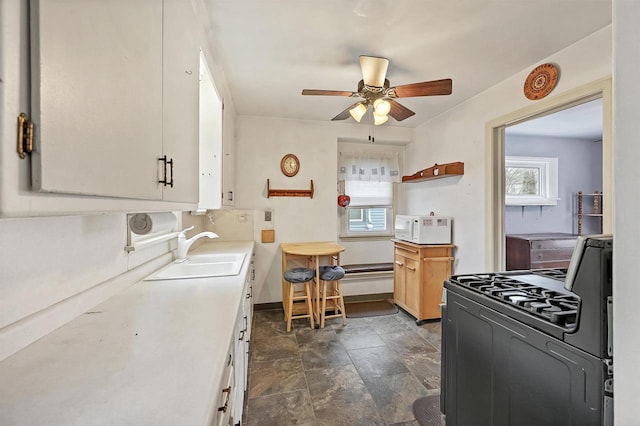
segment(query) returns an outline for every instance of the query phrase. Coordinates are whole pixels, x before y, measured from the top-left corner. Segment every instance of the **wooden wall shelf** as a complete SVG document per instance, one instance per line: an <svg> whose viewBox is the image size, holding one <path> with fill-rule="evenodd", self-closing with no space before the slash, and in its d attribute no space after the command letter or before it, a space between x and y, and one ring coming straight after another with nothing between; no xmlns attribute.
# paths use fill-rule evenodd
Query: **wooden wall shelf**
<svg viewBox="0 0 640 426"><path fill-rule="evenodd" d="M402 182L416 182L437 179L454 176L464 175L464 162L452 162L454 163L439 164L434 164L434 166L421 170L411 175L402 177Z"/></svg>
<svg viewBox="0 0 640 426"><path fill-rule="evenodd" d="M271 189L269 179L267 179L267 198L274 197L308 197L313 198L314 192L313 180L310 181L310 189L306 190L290 189Z"/></svg>

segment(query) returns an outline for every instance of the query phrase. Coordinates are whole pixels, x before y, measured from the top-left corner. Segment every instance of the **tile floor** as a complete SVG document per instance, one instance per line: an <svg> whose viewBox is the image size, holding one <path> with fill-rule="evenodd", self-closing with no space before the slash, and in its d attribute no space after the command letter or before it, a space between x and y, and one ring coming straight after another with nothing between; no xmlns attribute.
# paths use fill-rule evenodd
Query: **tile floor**
<svg viewBox="0 0 640 426"><path fill-rule="evenodd" d="M402 311L394 315L363 318L348 318L346 327L339 318L328 320L324 329L311 329L305 320L295 320L291 333L286 332L282 310L255 310L250 358L249 379L245 424L250 426L285 425L419 425L412 413L412 402L421 396L439 394L440 360L440 320L417 326L414 319Z"/></svg>

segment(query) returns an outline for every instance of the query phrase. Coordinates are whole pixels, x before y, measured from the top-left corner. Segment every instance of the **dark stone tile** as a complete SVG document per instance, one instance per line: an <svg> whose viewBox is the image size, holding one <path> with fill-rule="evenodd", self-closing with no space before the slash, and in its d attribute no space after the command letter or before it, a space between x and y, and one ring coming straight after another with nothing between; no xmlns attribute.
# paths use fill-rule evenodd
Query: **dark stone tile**
<svg viewBox="0 0 640 426"><path fill-rule="evenodd" d="M270 338L276 336L285 336L291 334L286 331L286 323L283 321L276 322L268 321L260 321L258 322L254 322L252 330L252 338L258 337L261 338Z"/></svg>
<svg viewBox="0 0 640 426"><path fill-rule="evenodd" d="M396 318L400 321L401 321L410 326L416 327L416 318L415 318L411 315L402 309L399 309L399 312Z"/></svg>
<svg viewBox="0 0 640 426"><path fill-rule="evenodd" d="M380 335L380 337L388 346L402 357L407 354L416 353L432 353L437 351L437 349L419 336L415 331L404 331L400 332L384 334Z"/></svg>
<svg viewBox="0 0 640 426"><path fill-rule="evenodd" d="M397 319L396 315L373 317L368 318L369 324L374 330L378 334L384 334L396 332L407 331L411 330L409 326L404 322L398 319Z"/></svg>
<svg viewBox="0 0 640 426"><path fill-rule="evenodd" d="M299 358L300 354L299 355L298 347L295 335L292 334L287 336L280 336L265 338L258 338L258 336L253 337L251 345L253 353L252 360L254 364L260 361L267 361L288 358Z"/></svg>
<svg viewBox="0 0 640 426"><path fill-rule="evenodd" d="M397 423L411 421L415 419L412 410L413 403L416 399L427 395L426 390L410 372L391 376L376 377L371 379L367 378L365 383L375 402L378 410L381 414L387 424Z"/></svg>
<svg viewBox="0 0 640 426"><path fill-rule="evenodd" d="M414 419L414 420L410 421L395 423L387 425L389 426L420 426L419 422L418 421ZM443 425L444 426L444 422Z"/></svg>
<svg viewBox="0 0 640 426"><path fill-rule="evenodd" d="M259 323L268 322L284 322L284 311L281 309L271 309L269 310L254 310L253 323L254 325Z"/></svg>
<svg viewBox="0 0 640 426"><path fill-rule="evenodd" d="M441 354L440 352L430 353L421 353L404 354L401 358L401 360L404 364L425 387L430 390L436 390L440 388L440 372Z"/></svg>
<svg viewBox="0 0 640 426"><path fill-rule="evenodd" d="M306 370L316 368L320 368L339 365L351 364L351 360L342 344L337 340L333 340L331 341L305 343L300 345L299 350L304 368Z"/></svg>
<svg viewBox="0 0 640 426"><path fill-rule="evenodd" d="M314 412L319 425L343 425L347 426L356 425L368 426L373 425L386 425L377 411L375 404L364 383L352 364L333 367L309 370L306 374Z"/></svg>
<svg viewBox="0 0 640 426"><path fill-rule="evenodd" d="M304 371L300 359L296 358L289 358L280 360L271 361L255 362L252 368L249 386L249 398L251 398L278 393L288 392L307 389Z"/></svg>
<svg viewBox="0 0 640 426"><path fill-rule="evenodd" d="M343 325L342 318L331 318L325 320L325 328L330 327L336 329L350 328L354 328L368 326L368 322L366 318L350 318L346 317L346 325Z"/></svg>
<svg viewBox="0 0 640 426"><path fill-rule="evenodd" d="M332 328L319 329L301 328L299 329L295 329L294 331L298 344L302 344L314 342L324 342L338 339L335 332Z"/></svg>
<svg viewBox="0 0 640 426"><path fill-rule="evenodd" d="M336 329L335 331L338 339L344 346L347 350L370 347L381 346L385 346L384 342L371 327L368 325L363 327Z"/></svg>
<svg viewBox="0 0 640 426"><path fill-rule="evenodd" d="M440 350L441 346L441 321L435 322L428 322L421 325L417 327L416 332L422 337L439 350Z"/></svg>
<svg viewBox="0 0 640 426"><path fill-rule="evenodd" d="M248 426L275 426L290 425L313 426L318 425L316 423L310 398L307 390L276 394L255 398L249 398L248 403L247 414Z"/></svg>
<svg viewBox="0 0 640 426"><path fill-rule="evenodd" d="M386 346L379 346L381 347L366 348L351 350L348 351L350 357L361 377L374 377L404 373L409 371L393 351Z"/></svg>

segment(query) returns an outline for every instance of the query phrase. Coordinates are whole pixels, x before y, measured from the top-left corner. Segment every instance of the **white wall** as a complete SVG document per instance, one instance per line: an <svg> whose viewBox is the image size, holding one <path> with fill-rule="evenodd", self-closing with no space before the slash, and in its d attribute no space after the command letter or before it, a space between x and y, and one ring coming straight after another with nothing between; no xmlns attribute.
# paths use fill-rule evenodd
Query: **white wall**
<svg viewBox="0 0 640 426"><path fill-rule="evenodd" d="M542 206L505 206L504 216L505 234L544 233L552 232L569 233L577 233L577 192L581 191L585 194L602 191L602 164L603 152L602 141L596 141L572 138L554 137L539 137L510 134L507 130L505 141L505 156L542 157L555 157L558 161L558 200L556 205ZM582 234L600 234L600 218L585 216L582 221ZM583 202L584 213L593 212L593 197L585 196Z"/></svg>
<svg viewBox="0 0 640 426"><path fill-rule="evenodd" d="M614 358L615 380L614 388L615 424L622 426L638 424L638 396L640 392L640 371L637 364L640 359L640 329L638 325L638 302L640 298L640 286L637 281L638 245L640 238L640 222L637 218L640 210L640 200L638 196L638 183L640 179L640 146L637 139L640 134L640 121L638 117L638 100L640 96L640 86L638 82L638 70L640 66L640 50L638 44L640 29L637 22L640 15L640 2L633 0L613 0L614 50L614 183L615 187L614 248L613 292L614 298Z"/></svg>
<svg viewBox="0 0 640 426"><path fill-rule="evenodd" d="M366 125L239 116L236 122L237 145L236 208L257 210L254 220L256 247L256 270L255 303L276 302L282 300L281 289L281 258L279 247L280 242L323 241L337 241L338 225L337 186L337 169L338 139L367 140L369 129ZM362 258L374 259L390 262L394 259L390 241L378 241L366 243L349 243L341 259L342 264L360 262ZM384 126L375 130L377 143L409 142L412 134L411 129ZM308 189L313 178L315 193L313 199L305 197L266 197L266 182L268 178L272 188L293 189ZM260 232L262 228L261 212L266 208L272 209L276 243L260 243ZM299 158L301 165L299 173L290 179L280 172L280 159L287 153L293 153Z"/></svg>
<svg viewBox="0 0 640 426"><path fill-rule="evenodd" d="M457 246L454 273L470 273L484 270L486 257L485 212L486 199L485 176L485 126L490 121L533 103L524 97L522 87L527 75L537 64L532 64L528 68L423 125L415 129L414 142L407 146L405 167L409 174L437 163L460 161L465 162L465 175L459 178L451 178L408 184L405 189L408 213L414 214L434 211L439 214L453 217L453 239ZM611 27L609 26L547 58L541 58L540 63L555 62L561 70L561 79L550 97L611 75Z"/></svg>

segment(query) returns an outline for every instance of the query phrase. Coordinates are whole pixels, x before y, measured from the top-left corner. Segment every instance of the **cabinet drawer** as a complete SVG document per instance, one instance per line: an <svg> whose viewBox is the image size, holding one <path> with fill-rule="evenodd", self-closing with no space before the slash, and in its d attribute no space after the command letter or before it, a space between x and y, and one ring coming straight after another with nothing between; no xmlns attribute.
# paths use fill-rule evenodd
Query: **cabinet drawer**
<svg viewBox="0 0 640 426"><path fill-rule="evenodd" d="M566 248L564 249L552 249L554 250L535 249L531 250L531 254L530 258L531 262L550 261L569 261L571 258L573 252L573 248Z"/></svg>
<svg viewBox="0 0 640 426"><path fill-rule="evenodd" d="M405 257L410 259L417 260L416 261L420 259L420 250L414 247L401 245L396 243L395 251L395 255Z"/></svg>
<svg viewBox="0 0 640 426"><path fill-rule="evenodd" d="M541 249L553 249L557 248L559 249L563 248L568 249L572 251L576 244L576 239L551 239L547 240L537 240L529 242L532 250Z"/></svg>
<svg viewBox="0 0 640 426"><path fill-rule="evenodd" d="M568 268L569 264L570 264L570 260L557 260L553 261L548 261L532 262L531 264L531 268L529 269L534 269L557 268Z"/></svg>

